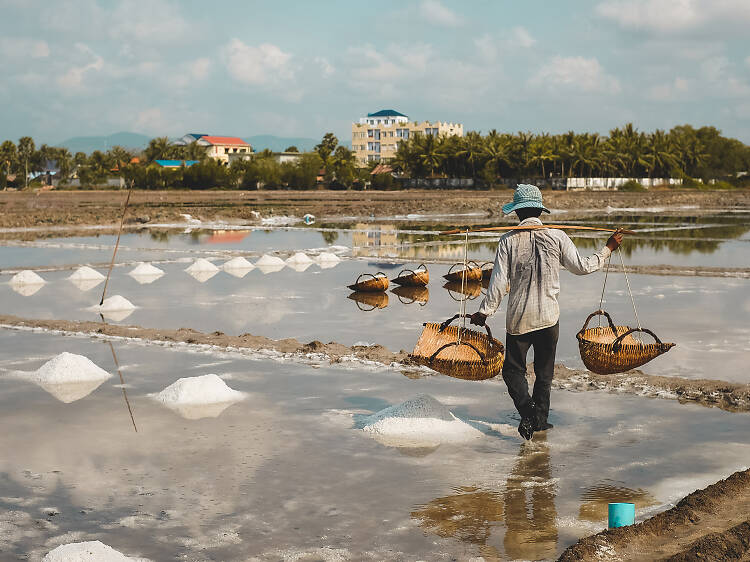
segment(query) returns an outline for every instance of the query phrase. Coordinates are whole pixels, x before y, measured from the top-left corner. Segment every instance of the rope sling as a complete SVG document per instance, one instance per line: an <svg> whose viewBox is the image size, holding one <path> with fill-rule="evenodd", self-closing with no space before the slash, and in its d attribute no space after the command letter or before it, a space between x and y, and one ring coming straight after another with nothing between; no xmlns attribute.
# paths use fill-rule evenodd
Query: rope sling
<svg viewBox="0 0 750 562"><path fill-rule="evenodd" d="M599 308L588 316L583 326L576 336L579 343L579 351L584 364L592 372L603 375L619 373L642 366L672 348L675 343L664 343L651 331L641 326L634 297L620 247L617 249L634 313L636 328L625 326L615 326L610 315L603 309L603 304L611 259L611 255L607 260ZM654 339L655 343L645 343L640 336L644 333L651 335ZM598 326L594 328L587 328L590 321L594 316L598 316ZM606 318L608 325L602 326L602 317Z"/></svg>

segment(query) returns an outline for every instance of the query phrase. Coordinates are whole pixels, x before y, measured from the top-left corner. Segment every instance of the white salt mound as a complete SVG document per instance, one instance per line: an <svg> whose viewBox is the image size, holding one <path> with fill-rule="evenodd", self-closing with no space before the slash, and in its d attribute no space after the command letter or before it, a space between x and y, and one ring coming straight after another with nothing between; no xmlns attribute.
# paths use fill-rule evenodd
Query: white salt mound
<svg viewBox="0 0 750 562"><path fill-rule="evenodd" d="M243 257L236 257L231 259L223 264L222 268L226 270L228 269L243 270L248 269L252 269L255 267L248 260Z"/></svg>
<svg viewBox="0 0 750 562"><path fill-rule="evenodd" d="M191 405L201 405L239 401L245 398L245 393L231 389L222 379L215 374L208 374L203 376L180 378L155 396L158 401L168 406Z"/></svg>
<svg viewBox="0 0 750 562"><path fill-rule="evenodd" d="M312 264L313 260L303 252L298 252L286 260L286 263L303 265L308 264Z"/></svg>
<svg viewBox="0 0 750 562"><path fill-rule="evenodd" d="M317 262L339 262L342 260L336 254L329 252L321 252L317 257Z"/></svg>
<svg viewBox="0 0 750 562"><path fill-rule="evenodd" d="M163 275L164 271L156 267L149 263L140 262L139 265L129 272L129 275L134 276L150 277L151 276Z"/></svg>
<svg viewBox="0 0 750 562"><path fill-rule="evenodd" d="M267 254L265 254L254 264L257 266L275 266L280 265L282 266L286 264L281 258Z"/></svg>
<svg viewBox="0 0 750 562"><path fill-rule="evenodd" d="M203 258L198 258L192 265L188 267L185 271L189 273L199 273L218 272L219 268L215 265L209 261Z"/></svg>
<svg viewBox="0 0 750 562"><path fill-rule="evenodd" d="M48 361L32 374L32 378L41 383L54 383L54 384L75 382L92 381L100 381L108 378L112 375L99 367L85 356L64 352Z"/></svg>
<svg viewBox="0 0 750 562"><path fill-rule="evenodd" d="M137 308L129 300L119 295L115 295L104 300L102 304L94 307L93 308L101 312L129 311Z"/></svg>
<svg viewBox="0 0 750 562"><path fill-rule="evenodd" d="M431 396L427 395L420 395L398 405L387 408L365 419L363 431L370 433L380 441L390 445L403 446L423 446L465 442L480 437L483 433L454 416L447 407Z"/></svg>
<svg viewBox="0 0 750 562"><path fill-rule="evenodd" d="M30 270L24 270L14 275L10 281L10 284L15 285L39 285L45 283L44 279L34 272Z"/></svg>
<svg viewBox="0 0 750 562"><path fill-rule="evenodd" d="M49 552L42 560L42 562L146 562L146 559L128 557L109 546L99 541L88 541L90 542L71 543L62 545Z"/></svg>
<svg viewBox="0 0 750 562"><path fill-rule="evenodd" d="M75 271L68 279L75 281L99 281L105 279L105 276L97 271L87 266L82 266Z"/></svg>

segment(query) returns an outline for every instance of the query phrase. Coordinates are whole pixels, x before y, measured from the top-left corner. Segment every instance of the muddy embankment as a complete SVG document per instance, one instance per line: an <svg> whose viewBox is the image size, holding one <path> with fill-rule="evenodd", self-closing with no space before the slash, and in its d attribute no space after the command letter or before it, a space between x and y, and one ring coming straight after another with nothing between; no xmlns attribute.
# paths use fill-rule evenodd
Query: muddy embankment
<svg viewBox="0 0 750 562"><path fill-rule="evenodd" d="M192 329L166 330L83 321L25 319L9 315L0 315L0 327L31 328L54 331L67 335L98 335L139 339L147 341L201 345L219 348L238 348L300 355L316 354L334 363L346 358L379 363L385 366L394 366L410 377L429 376L429 371L410 363L407 352L403 350L395 353L380 345L350 347L334 342L324 343L317 341L302 343L294 339L275 340L249 334L234 336L220 332L204 333ZM571 369L558 364L555 369L554 388L575 391L597 390L626 393L715 407L732 412L750 412L750 384L742 384L710 379L688 379L650 375L637 371L611 375L596 375L587 371ZM533 369L529 369L529 376L533 381Z"/></svg>
<svg viewBox="0 0 750 562"><path fill-rule="evenodd" d="M630 526L606 530L581 540L564 551L559 560L563 562L615 560L619 561L662 560L685 562L694 560L717 561L732 560L745 561L750 560L750 469L737 472L725 479L688 495L670 509L660 513L643 522Z"/></svg>
<svg viewBox="0 0 750 562"><path fill-rule="evenodd" d="M179 221L181 213L188 213L200 220L254 221L260 216L282 215L301 216L309 212L320 217L357 217L405 215L410 213L425 214L483 213L489 216L501 216L501 206L512 197L512 191L503 189L494 191L453 191L429 190L344 192L338 191L155 191L133 190L128 213L128 223L159 223ZM119 221L127 192L122 191L92 191L0 192L0 228L115 224ZM612 208L650 208L656 205L668 212L681 208L750 209L750 190L724 191L676 191L670 190L639 193L613 192L545 192L545 203L551 208L572 211Z"/></svg>

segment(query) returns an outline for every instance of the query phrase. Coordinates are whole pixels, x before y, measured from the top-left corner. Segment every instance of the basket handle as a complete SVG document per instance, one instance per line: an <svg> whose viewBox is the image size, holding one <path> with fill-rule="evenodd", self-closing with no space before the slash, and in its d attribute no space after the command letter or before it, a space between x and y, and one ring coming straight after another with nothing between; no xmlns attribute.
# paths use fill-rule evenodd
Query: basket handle
<svg viewBox="0 0 750 562"><path fill-rule="evenodd" d="M359 276L355 282L355 284L359 283L361 278L365 276L369 276L373 278L374 279L378 277L379 276L385 277L385 274L381 272L377 272L376 274L364 273Z"/></svg>
<svg viewBox="0 0 750 562"><path fill-rule="evenodd" d="M578 334L582 334L586 330L588 325L590 321L594 316L601 315L605 316L608 322L609 326L612 330L615 335L617 331L611 317L607 312L602 309L599 309L590 314L587 318Z"/></svg>
<svg viewBox="0 0 750 562"><path fill-rule="evenodd" d="M371 311L375 310L377 307L378 306L370 305L367 306L373 306L370 308L362 308L362 307L359 301L355 300L355 303L358 308L362 311L368 312Z"/></svg>
<svg viewBox="0 0 750 562"><path fill-rule="evenodd" d="M479 357L483 364L487 365L487 361L484 355L477 347L470 343L465 341L460 342L454 341L456 342L450 342L445 344L436 350L430 357L429 361L431 362L436 359L437 355L443 350L449 347L454 346L464 345L469 347L475 351Z"/></svg>
<svg viewBox="0 0 750 562"><path fill-rule="evenodd" d="M404 277L404 273L407 273L411 275L415 274L415 270L408 269L404 269L397 275L396 279L400 279L403 275Z"/></svg>
<svg viewBox="0 0 750 562"><path fill-rule="evenodd" d="M471 269L480 268L481 270L481 267L476 261L472 260L467 262L466 263L467 267L466 267L465 271L467 271ZM452 273L453 269L458 266L463 266L464 264L463 262L459 262L452 265L449 269L448 274ZM472 263L475 267L469 267Z"/></svg>
<svg viewBox="0 0 750 562"><path fill-rule="evenodd" d="M488 262L490 261L486 262L481 265L481 269L484 271L487 265L491 266L491 268L494 267L494 262Z"/></svg>
<svg viewBox="0 0 750 562"><path fill-rule="evenodd" d="M453 321L461 317L470 317L470 315L463 314L457 314L440 324L439 331L441 332L445 330ZM485 323L484 326L490 339L490 340L494 340L490 327Z"/></svg>
<svg viewBox="0 0 750 562"><path fill-rule="evenodd" d="M615 339L612 345L612 353L616 353L620 348L622 346L622 342L624 338L632 333L637 332L641 332L646 333L652 336L655 340L658 345L663 345L659 337L650 330L645 328L631 328L619 336Z"/></svg>

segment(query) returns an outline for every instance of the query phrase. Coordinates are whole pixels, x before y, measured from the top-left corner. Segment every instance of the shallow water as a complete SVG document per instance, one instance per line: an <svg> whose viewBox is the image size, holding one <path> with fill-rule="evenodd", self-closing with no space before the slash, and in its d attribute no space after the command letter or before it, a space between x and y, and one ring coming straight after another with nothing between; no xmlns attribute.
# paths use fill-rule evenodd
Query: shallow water
<svg viewBox="0 0 750 562"><path fill-rule="evenodd" d="M65 351L84 354L112 373L115 363L108 343L96 340L0 329L0 414L2 450L14 452L0 459L1 552L38 557L61 542L98 539L126 553L164 559L246 560L249 555L270 561L306 553L318 559L331 559L336 552L352 559L467 559L472 556L533 559L553 557L578 537L604 528L603 503L616 497L637 500L639 519L746 465L750 454L746 415L638 397L589 392L585 396L565 391L553 392L553 431L523 446L515 433L516 416L501 381L474 383L437 376L410 380L396 371L352 363L337 367L300 362L257 360L239 354L213 353L113 342L139 433L134 432L117 375L79 399L65 404L35 384L11 377L7 370L34 370L55 354ZM470 444L414 449L386 447L355 428L355 415L368 414L422 393L431 394L485 433ZM188 421L148 397L183 376L219 373L232 388L250 393L247 400L228 407L218 416Z"/></svg>

